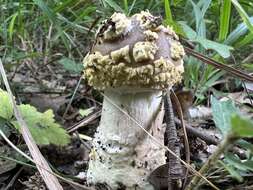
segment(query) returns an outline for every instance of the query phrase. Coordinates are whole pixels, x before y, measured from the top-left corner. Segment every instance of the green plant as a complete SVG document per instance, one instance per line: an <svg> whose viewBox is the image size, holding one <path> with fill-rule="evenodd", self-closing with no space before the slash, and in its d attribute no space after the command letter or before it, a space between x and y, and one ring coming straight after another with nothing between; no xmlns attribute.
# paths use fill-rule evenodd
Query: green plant
<svg viewBox="0 0 253 190"><path fill-rule="evenodd" d="M1 14L0 19L0 55L3 57L7 70L20 66L22 64L28 59L33 63L31 68L37 67L42 68L49 64L54 64L55 60L60 60L65 57L62 55L67 55L68 59L73 63L80 63L83 56L83 52L86 52L85 41L88 42L89 38L89 31L90 25L93 21L92 15L95 15L96 4L89 3L92 1L72 0L57 0L51 1L33 0L23 1L9 0L11 1L0 0L0 10ZM80 38L85 39L80 43ZM86 36L87 38L82 38L82 36ZM55 51L56 49L61 51Z"/></svg>
<svg viewBox="0 0 253 190"><path fill-rule="evenodd" d="M253 41L252 25L253 21L244 10L247 9L249 13L252 13L252 8L250 9L248 4L244 5L242 1L229 1L231 0L217 1L213 2L204 0L194 1L190 0L186 2L184 1L171 1L165 0L165 23L170 24L179 28L179 25L183 31L177 30L177 32L195 44L195 50L202 54L213 58L228 65L231 61L227 58L231 56L231 50L237 51L241 49L238 48L246 47L249 43ZM213 67L204 65L198 60L189 56L185 62L185 68L184 83L186 88L193 89L195 90L198 104L205 99L206 92L211 89L224 74L224 72L213 68ZM218 14L220 17L219 22L216 22ZM242 19L243 23L240 23L240 19L238 19L238 15ZM172 19L172 14L177 19L177 21ZM183 9L185 14L181 14ZM213 32L218 29L218 33ZM235 6L235 10L231 9Z"/></svg>
<svg viewBox="0 0 253 190"><path fill-rule="evenodd" d="M54 116L52 110L49 110L43 113L38 112L35 107L25 104L20 104L18 108L27 124L30 131L37 144L44 145L52 144L59 145L66 145L70 140L69 136L63 128L61 128L59 124L55 123ZM9 126L13 126L19 130L19 125L14 116L13 109L8 93L0 89L0 117L2 121L0 124L0 128L6 128L5 124L9 124Z"/></svg>
<svg viewBox="0 0 253 190"><path fill-rule="evenodd" d="M248 172L253 170L253 165L250 165L253 161L252 159L253 155L252 153L253 147L250 143L240 138L246 137L248 138L253 136L253 124L251 120L247 118L242 117L238 108L237 108L232 100L222 101L218 101L216 98L212 97L211 101L213 113L213 117L216 125L220 130L224 137L232 134L235 138L235 144L240 147L247 151L247 155L246 159L242 160L236 155L225 151L225 156L224 161L220 161L223 165L230 173L234 177L239 181L243 180L242 176L242 172Z"/></svg>
<svg viewBox="0 0 253 190"><path fill-rule="evenodd" d="M213 96L211 100L212 106L213 118L215 122L217 128L219 128L223 136L222 142L220 143L215 151L202 166L199 172L203 174L207 173L210 169L215 164L219 161L228 172L236 179L240 182L244 181L243 180L242 173L253 172L253 159L252 150L253 146L242 138L253 138L253 121L241 115L235 105L231 100L225 101L219 101L215 98ZM238 145L244 149L248 152L246 159L241 159L235 154L229 151L234 145ZM201 178L198 176L194 176L186 189L188 190L197 189L200 184ZM220 161L219 160L222 153L224 155L224 159Z"/></svg>

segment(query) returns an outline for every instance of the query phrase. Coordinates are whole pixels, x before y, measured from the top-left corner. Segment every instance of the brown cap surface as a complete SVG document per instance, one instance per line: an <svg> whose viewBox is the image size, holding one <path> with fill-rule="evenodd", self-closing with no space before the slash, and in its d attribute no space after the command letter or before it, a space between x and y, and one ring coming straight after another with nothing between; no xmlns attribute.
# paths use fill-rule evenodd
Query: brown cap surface
<svg viewBox="0 0 253 190"><path fill-rule="evenodd" d="M103 22L96 35L96 41L90 53L84 58L84 65L85 69L84 74L85 79L87 79L89 84L95 88L101 90L109 88L117 88L122 87L152 89L163 89L171 86L180 81L183 70L183 62L184 50L178 40L178 38L174 31L169 27L165 27L161 25L161 18L152 16L149 12L143 11L140 14L136 14L129 18L120 13L115 13L108 19Z"/></svg>

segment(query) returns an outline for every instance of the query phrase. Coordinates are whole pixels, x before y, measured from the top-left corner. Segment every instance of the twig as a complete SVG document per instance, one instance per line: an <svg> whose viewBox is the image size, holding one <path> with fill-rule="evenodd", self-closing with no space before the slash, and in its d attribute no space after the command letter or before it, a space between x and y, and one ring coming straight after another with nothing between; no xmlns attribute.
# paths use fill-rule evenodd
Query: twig
<svg viewBox="0 0 253 190"><path fill-rule="evenodd" d="M72 96L71 97L70 101L69 102L63 115L63 117L64 119L72 103L78 89L80 85L81 81L83 77L81 76L79 79L79 80L76 86Z"/></svg>
<svg viewBox="0 0 253 190"><path fill-rule="evenodd" d="M188 133L193 135L194 136L198 137L203 140L208 144L212 144L215 145L219 144L219 141L211 136L205 133L200 131L201 130L196 129L188 124L185 124L186 129ZM179 119L175 118L175 120L176 124L180 124L181 123Z"/></svg>
<svg viewBox="0 0 253 190"><path fill-rule="evenodd" d="M68 133L72 133L73 132L79 128L87 125L92 121L97 118L101 115L102 109L99 110L90 115L86 117L78 123L72 126L67 129Z"/></svg>
<svg viewBox="0 0 253 190"><path fill-rule="evenodd" d="M251 106L253 106L253 104L252 99L248 90L244 81L242 81L243 86L246 92L250 102Z"/></svg>
<svg viewBox="0 0 253 190"><path fill-rule="evenodd" d="M250 54L250 55L245 58L242 62L242 63L246 63L252 60L253 60L253 53Z"/></svg>
<svg viewBox="0 0 253 190"><path fill-rule="evenodd" d="M190 150L188 138L186 129L185 124L183 117L183 113L181 105L176 95L172 89L171 91L171 97L174 102L176 106L176 110L179 116L183 131L184 135L184 145L185 149L186 163L189 164L190 164ZM187 168L185 173L183 186L182 189L184 189L186 185L188 177L189 169Z"/></svg>
<svg viewBox="0 0 253 190"><path fill-rule="evenodd" d="M165 119L166 125L166 133L167 141L168 145L167 145L170 150L171 150L180 157L180 151L179 140L177 134L176 125L175 125L173 109L171 100L170 95L170 91L168 90L165 95L164 100ZM173 155L169 154L168 155L168 190L172 190L176 187L175 186L171 178L171 176L182 176L183 174L182 166L180 161L177 159L175 159Z"/></svg>
<svg viewBox="0 0 253 190"><path fill-rule="evenodd" d="M54 172L48 170L38 163L30 157L27 155L12 143L5 135L2 131L1 129L0 132L0 136L3 137L4 140L17 152L30 161L38 166L42 169L53 175L57 177L63 181L69 184L72 184L84 190L94 190L93 188L89 188L84 186L85 185L81 185L70 180L66 179L58 174L57 174ZM59 190L57 189L52 189L55 190ZM37 168L38 170L38 167Z"/></svg>
<svg viewBox="0 0 253 190"><path fill-rule="evenodd" d="M229 73L233 74L233 75L250 82L253 82L253 77L248 74L241 71L230 66L223 64L220 63L199 53L195 51L190 48L186 47L184 47L185 51L190 55L193 56L207 64L214 66L216 68L227 71Z"/></svg>
<svg viewBox="0 0 253 190"><path fill-rule="evenodd" d="M17 173L16 171L16 173L13 177L9 183L5 188L4 190L9 190L11 188L18 177L20 173L21 173L24 168L24 166L22 166L18 171Z"/></svg>

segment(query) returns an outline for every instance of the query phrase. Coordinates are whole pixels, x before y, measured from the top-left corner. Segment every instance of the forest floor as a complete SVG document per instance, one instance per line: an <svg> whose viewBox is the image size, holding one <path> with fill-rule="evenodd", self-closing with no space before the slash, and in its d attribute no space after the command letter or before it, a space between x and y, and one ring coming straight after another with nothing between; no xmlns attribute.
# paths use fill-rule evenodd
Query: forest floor
<svg viewBox="0 0 253 190"><path fill-rule="evenodd" d="M14 72L9 74L12 83L16 88L17 100L30 104L36 107L39 111L43 112L52 108L56 119L71 135L71 142L68 146L60 147L52 145L44 146L40 146L41 152L54 168L64 176L70 178L79 183L85 185L86 171L87 170L92 137L99 123L102 100L102 96L91 88L87 87L85 83L79 83L80 75L72 74L67 72L60 67L51 65L36 71L26 65L22 65ZM212 118L212 111L209 98L207 102L196 106L194 104L193 92L178 88L174 90L181 104L187 128L188 127L194 130L188 130L191 164L196 168L206 162L208 158L216 149L218 144L222 139L222 135L216 127ZM0 138L0 150L3 156L10 158L15 158L14 163L12 160L0 159L0 179L1 189L14 189L19 190L46 189L45 185L38 172L30 164L24 165L26 161L4 142ZM241 184L223 168L218 163L209 172L210 177L208 179L222 189L253 189L253 173L247 173L243 175L244 180ZM243 111L249 115L252 115L252 107L251 100L245 91L237 91L227 94L227 98L231 99L240 104ZM183 139L184 134L177 114L175 112L175 123L177 124L178 134L180 141L181 158L185 160L185 153ZM13 142L22 150L27 153L29 152L22 142L21 136L12 130L9 133L9 139ZM238 156L242 158L246 157L247 152L236 146L233 150ZM64 189L79 189L74 187L63 182ZM107 189L101 186L97 189ZM211 189L208 186L204 189ZM160 175L166 175L161 172ZM157 178L158 181L162 179Z"/></svg>

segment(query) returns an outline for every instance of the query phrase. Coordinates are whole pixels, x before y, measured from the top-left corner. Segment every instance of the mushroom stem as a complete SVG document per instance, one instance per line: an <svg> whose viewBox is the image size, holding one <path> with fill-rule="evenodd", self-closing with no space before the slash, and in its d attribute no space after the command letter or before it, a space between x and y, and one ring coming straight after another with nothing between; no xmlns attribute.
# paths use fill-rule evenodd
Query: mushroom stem
<svg viewBox="0 0 253 190"><path fill-rule="evenodd" d="M109 101L110 100L129 114L133 118L138 121L141 125L163 144L164 142L164 135L165 129L162 125L163 116L162 101L162 91L158 90L152 91L140 91L136 92L133 90L132 92L120 90L108 90L104 92L107 98L104 99L101 120L93 141L93 150L91 154L91 158L87 175L88 182L92 184L104 183L114 190L118 189L135 190L152 190L154 189L153 185L149 183L147 179L150 173L159 166L165 164L165 150L155 144L147 135L144 130L139 127L129 116L125 114Z"/></svg>

